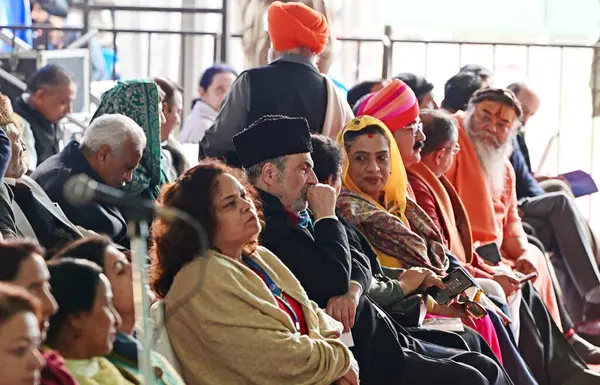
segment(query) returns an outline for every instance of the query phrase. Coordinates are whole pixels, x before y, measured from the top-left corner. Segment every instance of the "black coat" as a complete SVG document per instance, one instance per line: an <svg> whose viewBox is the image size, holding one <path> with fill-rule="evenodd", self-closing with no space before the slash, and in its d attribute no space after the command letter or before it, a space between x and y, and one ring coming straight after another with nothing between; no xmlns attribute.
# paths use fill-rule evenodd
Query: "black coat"
<svg viewBox="0 0 600 385"><path fill-rule="evenodd" d="M72 204L64 198L63 189L65 182L72 176L82 173L99 182L104 183L91 167L79 149L79 143L72 141L58 154L51 157L34 171L31 176L46 192L50 199L58 204L66 215L74 224L101 234L106 234L116 243L125 247L129 246L127 235L127 224L119 209L107 204L93 203L82 206L77 206Z"/></svg>
<svg viewBox="0 0 600 385"><path fill-rule="evenodd" d="M349 244L345 229L342 223L334 219L323 219L307 229L302 229L292 221L277 198L261 191L261 196L266 223L261 236L261 244L273 252L294 274L306 291L310 299L314 301L322 308L326 307L328 300L332 297L345 294L348 290L351 279L360 283L366 291L371 279L370 263L366 257L357 253L357 249ZM405 363L403 347L410 345L404 335L398 333L397 327L392 320L365 295L362 295L359 302L352 334L355 345L352 350L359 364L362 384L397 384Z"/></svg>
<svg viewBox="0 0 600 385"><path fill-rule="evenodd" d="M29 123L35 140L35 150L37 154L37 161L38 165L43 162L51 156L59 152L60 141L63 135L63 131L60 125L49 121L38 111L32 108L28 103L24 101L22 97L16 99L13 107L15 112Z"/></svg>

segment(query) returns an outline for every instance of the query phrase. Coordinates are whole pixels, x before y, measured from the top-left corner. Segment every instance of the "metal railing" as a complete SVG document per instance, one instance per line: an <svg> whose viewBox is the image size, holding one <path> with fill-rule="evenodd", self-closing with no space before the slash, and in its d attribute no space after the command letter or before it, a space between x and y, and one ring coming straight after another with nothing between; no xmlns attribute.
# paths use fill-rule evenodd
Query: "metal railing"
<svg viewBox="0 0 600 385"><path fill-rule="evenodd" d="M443 88L443 82L457 71L463 65L473 61L489 66L492 71L496 71L498 63L506 63L507 49L520 49L523 72L528 75L535 74L540 71L539 63L532 64L541 51L552 52L551 64L556 66L556 76L551 79L557 92L558 103L555 107L556 132L558 136L556 147L554 169L560 170L565 151L561 138L565 128L564 87L572 85L565 81L565 69L570 65L568 57L576 51L578 55L582 52L590 53L600 49L600 44L589 46L577 44L544 44L534 43L433 40L422 41L407 39L394 39L391 27L386 26L382 34L374 37L337 37L337 44L341 46L342 55L335 56L344 60L344 77L351 83L369 78L387 78L401 71L418 73L427 77L432 77L438 91ZM226 62L232 57L229 52L233 39L241 39L241 34L231 34L231 0L224 0L222 8L178 8L162 7L158 8L103 5L104 4L89 5L86 0L80 7L84 12L84 28L55 28L48 25L27 27L19 26L0 26L14 31L28 28L47 31L56 30L85 33L90 32L89 21L89 13L108 9L113 15L117 12L157 12L187 14L222 14L221 32L120 28L98 28L99 32L113 33L112 45L116 56L118 52L117 37L122 34L147 35L148 52L146 72L150 75L153 50L153 37L159 35L177 35L181 37L181 58L186 56L186 39L197 37L209 38L213 45L212 60ZM587 91L591 93L591 103L597 104L598 65L591 64L585 69L590 75L592 87ZM600 162L595 151L596 145L592 145L588 154L586 171L593 173L600 172ZM595 134L595 119L585 120L589 132L590 144L599 139ZM181 84L194 84L198 79L186 79L184 73L185 60L181 60L180 79ZM475 59L476 55L468 54L474 50L486 50L487 64ZM440 75L436 78L436 68L441 66L447 69L444 76ZM578 82L587 86L589 79L580 78ZM448 54L440 60L439 50L442 50ZM117 78L115 66L113 64L113 79ZM412 67L406 65L412 60Z"/></svg>

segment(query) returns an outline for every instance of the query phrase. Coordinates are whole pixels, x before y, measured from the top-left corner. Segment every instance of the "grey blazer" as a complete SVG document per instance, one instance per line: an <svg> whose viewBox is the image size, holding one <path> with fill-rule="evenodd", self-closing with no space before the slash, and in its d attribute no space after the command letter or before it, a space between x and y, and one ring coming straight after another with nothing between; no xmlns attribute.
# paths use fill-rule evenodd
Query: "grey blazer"
<svg viewBox="0 0 600 385"><path fill-rule="evenodd" d="M85 236L82 231L68 219L60 207L52 201L38 183L28 176L25 175L18 180L30 188L34 198L56 218L75 233L81 237ZM29 221L15 200L11 198L10 206L12 210L14 219L14 230L17 236L37 239L36 235ZM14 185L16 181L13 179L5 178L5 182L10 185Z"/></svg>

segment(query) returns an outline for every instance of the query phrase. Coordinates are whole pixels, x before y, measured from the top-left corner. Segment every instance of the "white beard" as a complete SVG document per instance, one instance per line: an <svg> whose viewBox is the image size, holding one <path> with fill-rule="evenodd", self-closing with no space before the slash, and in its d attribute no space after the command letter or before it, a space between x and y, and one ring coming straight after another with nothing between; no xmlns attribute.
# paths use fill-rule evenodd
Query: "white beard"
<svg viewBox="0 0 600 385"><path fill-rule="evenodd" d="M494 198L499 198L505 190L506 184L506 160L512 152L513 148L510 138L503 143L497 142L496 138L484 132L473 132L467 129L470 138L476 151L486 178L490 192ZM488 138L493 139L493 145L489 142Z"/></svg>

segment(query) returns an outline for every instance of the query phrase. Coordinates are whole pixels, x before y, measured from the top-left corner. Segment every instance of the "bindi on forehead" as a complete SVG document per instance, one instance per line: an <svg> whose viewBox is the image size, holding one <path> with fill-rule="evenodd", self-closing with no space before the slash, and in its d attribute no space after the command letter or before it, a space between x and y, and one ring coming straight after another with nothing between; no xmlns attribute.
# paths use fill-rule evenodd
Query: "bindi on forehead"
<svg viewBox="0 0 600 385"><path fill-rule="evenodd" d="M370 139L374 138L374 134L373 133L369 133L368 135L367 133L367 137Z"/></svg>

